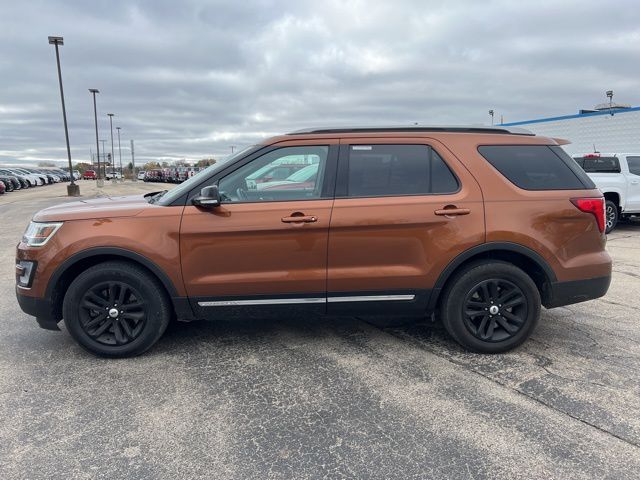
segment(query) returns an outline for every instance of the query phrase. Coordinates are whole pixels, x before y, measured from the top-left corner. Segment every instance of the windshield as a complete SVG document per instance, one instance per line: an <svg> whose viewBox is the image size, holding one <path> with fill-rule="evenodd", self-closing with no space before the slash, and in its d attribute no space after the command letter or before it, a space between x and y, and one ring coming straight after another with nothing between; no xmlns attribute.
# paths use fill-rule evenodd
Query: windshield
<svg viewBox="0 0 640 480"><path fill-rule="evenodd" d="M214 164L199 172L178 186L166 192L160 197L156 197L155 200L158 205L168 206L175 200L192 189L201 182L204 177L215 172L223 167L229 162L246 155L262 147L261 145L254 145L241 150L236 153L214 163Z"/></svg>

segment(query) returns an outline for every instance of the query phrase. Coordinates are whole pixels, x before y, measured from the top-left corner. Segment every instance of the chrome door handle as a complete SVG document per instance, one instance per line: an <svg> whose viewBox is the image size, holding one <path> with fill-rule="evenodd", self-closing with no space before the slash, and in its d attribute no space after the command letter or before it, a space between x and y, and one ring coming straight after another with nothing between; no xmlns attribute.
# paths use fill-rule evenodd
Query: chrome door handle
<svg viewBox="0 0 640 480"><path fill-rule="evenodd" d="M634 180L630 182L631 184L635 185L639 183L639 182L638 180Z"/></svg>
<svg viewBox="0 0 640 480"><path fill-rule="evenodd" d="M442 216L455 216L466 215L470 214L470 209L464 208L455 208L457 207L450 208L452 207L448 208L445 207L445 208L437 210L434 211L435 215Z"/></svg>
<svg viewBox="0 0 640 480"><path fill-rule="evenodd" d="M318 221L317 216L310 216L299 214L300 215L292 214L292 216L284 217L280 220L284 223L313 223Z"/></svg>

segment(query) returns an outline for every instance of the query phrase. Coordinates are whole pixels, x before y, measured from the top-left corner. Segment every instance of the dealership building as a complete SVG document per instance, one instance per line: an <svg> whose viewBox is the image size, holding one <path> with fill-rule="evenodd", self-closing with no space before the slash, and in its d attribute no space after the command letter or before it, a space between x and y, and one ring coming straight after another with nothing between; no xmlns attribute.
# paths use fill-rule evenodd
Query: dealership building
<svg viewBox="0 0 640 480"><path fill-rule="evenodd" d="M575 154L593 152L594 150L605 153L640 153L640 107L633 107L615 104L611 105L607 104L597 106L592 110L581 110L578 114L537 119L500 124L504 126L518 126L531 131L536 134L551 137L567 139L573 143L563 146L570 155Z"/></svg>

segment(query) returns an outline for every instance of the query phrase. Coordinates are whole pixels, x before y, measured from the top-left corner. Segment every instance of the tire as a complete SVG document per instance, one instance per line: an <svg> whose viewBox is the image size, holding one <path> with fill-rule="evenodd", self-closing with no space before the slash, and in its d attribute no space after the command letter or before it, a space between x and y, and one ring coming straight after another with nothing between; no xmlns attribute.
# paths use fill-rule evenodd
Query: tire
<svg viewBox="0 0 640 480"><path fill-rule="evenodd" d="M616 226L618 222L619 218L619 213L618 206L613 202L609 200L606 200L605 205L605 233L607 234L611 232Z"/></svg>
<svg viewBox="0 0 640 480"><path fill-rule="evenodd" d="M483 353L498 353L510 350L518 346L528 338L535 328L539 320L541 308L540 294L533 280L523 271L510 263L497 261L486 261L470 265L454 277L448 284L443 295L441 306L441 319L445 328L455 341L467 349ZM506 309L500 301L510 305Z"/></svg>
<svg viewBox="0 0 640 480"><path fill-rule="evenodd" d="M165 331L172 315L170 302L160 282L146 270L136 265L119 261L109 261L92 267L81 273L69 286L63 301L63 314L64 322L72 337L86 350L96 355L106 357L129 357L142 354L155 344Z"/></svg>

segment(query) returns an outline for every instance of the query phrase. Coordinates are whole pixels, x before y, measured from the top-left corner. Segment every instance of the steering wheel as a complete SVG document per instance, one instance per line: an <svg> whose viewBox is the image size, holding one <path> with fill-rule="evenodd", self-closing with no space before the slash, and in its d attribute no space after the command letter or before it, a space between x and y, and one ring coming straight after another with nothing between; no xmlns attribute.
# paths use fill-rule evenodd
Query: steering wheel
<svg viewBox="0 0 640 480"><path fill-rule="evenodd" d="M244 188L240 187L238 189L237 187L236 193L238 200L245 201L243 200L248 200L248 194L246 190Z"/></svg>

